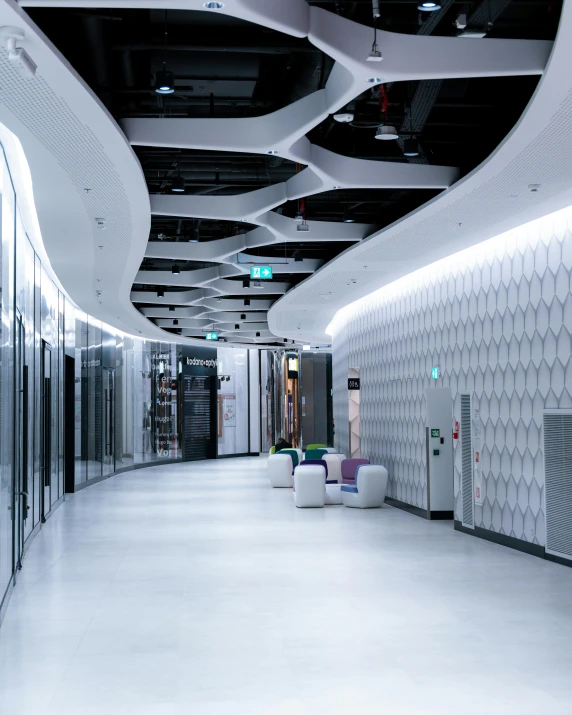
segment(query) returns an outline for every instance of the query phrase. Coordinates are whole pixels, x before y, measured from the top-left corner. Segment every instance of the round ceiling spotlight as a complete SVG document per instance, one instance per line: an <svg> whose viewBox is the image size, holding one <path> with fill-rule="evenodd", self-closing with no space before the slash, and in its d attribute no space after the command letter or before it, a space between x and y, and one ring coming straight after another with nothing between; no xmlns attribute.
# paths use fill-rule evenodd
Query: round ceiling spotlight
<svg viewBox="0 0 572 715"><path fill-rule="evenodd" d="M177 265L173 265L172 270L172 274L175 275L179 275L181 272L180 267Z"/></svg>
<svg viewBox="0 0 572 715"><path fill-rule="evenodd" d="M418 5L418 10L425 12L432 12L437 11L441 9L440 3L431 0L427 0Z"/></svg>
<svg viewBox="0 0 572 715"><path fill-rule="evenodd" d="M352 211L348 210L344 212L343 221L345 223L354 223L356 220L354 215Z"/></svg>
<svg viewBox="0 0 572 715"><path fill-rule="evenodd" d="M185 193L185 180L183 176L177 176L172 178L171 190L172 192L181 193Z"/></svg>
<svg viewBox="0 0 572 715"><path fill-rule="evenodd" d="M412 138L408 138L404 140L403 148L403 152L404 156L409 157L415 157L419 156L419 148L417 140Z"/></svg>
<svg viewBox="0 0 572 715"><path fill-rule="evenodd" d="M156 73L155 90L156 93L164 95L174 93L175 87L174 74L167 70L162 70Z"/></svg>
<svg viewBox="0 0 572 715"><path fill-rule="evenodd" d="M349 123L353 121L354 119L354 114L350 112L341 112L343 113L338 113L333 115L333 119L338 122L341 123Z"/></svg>
<svg viewBox="0 0 572 715"><path fill-rule="evenodd" d="M395 140L399 138L399 136L395 127L387 125L382 125L378 127L376 132L375 139L380 140Z"/></svg>
<svg viewBox="0 0 572 715"><path fill-rule="evenodd" d="M212 1L208 2L205 2L203 6L207 9L220 9L224 8L224 3L216 1Z"/></svg>

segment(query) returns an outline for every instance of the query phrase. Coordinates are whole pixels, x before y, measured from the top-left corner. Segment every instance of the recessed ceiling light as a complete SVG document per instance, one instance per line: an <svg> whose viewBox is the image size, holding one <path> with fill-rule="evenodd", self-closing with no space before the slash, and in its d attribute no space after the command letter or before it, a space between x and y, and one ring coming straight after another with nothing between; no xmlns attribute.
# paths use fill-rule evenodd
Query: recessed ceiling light
<svg viewBox="0 0 572 715"><path fill-rule="evenodd" d="M368 78L367 82L371 84L379 84L383 82L383 81L381 78L377 77L370 77L372 78Z"/></svg>
<svg viewBox="0 0 572 715"><path fill-rule="evenodd" d="M277 150L271 150L267 152L267 154L272 155L276 155L280 152Z"/></svg>
<svg viewBox="0 0 572 715"><path fill-rule="evenodd" d="M355 217L352 212L351 210L347 210L344 214L343 221L345 223L354 223L355 221Z"/></svg>
<svg viewBox="0 0 572 715"><path fill-rule="evenodd" d="M157 293L157 298L164 298L164 290L158 290Z"/></svg>
<svg viewBox="0 0 572 715"><path fill-rule="evenodd" d="M375 139L380 140L395 140L399 138L399 136L394 126L383 125L378 127L375 137Z"/></svg>
<svg viewBox="0 0 572 715"><path fill-rule="evenodd" d="M220 9L224 8L224 3L216 1L208 1L210 2L205 2L203 6L207 9Z"/></svg>
<svg viewBox="0 0 572 715"><path fill-rule="evenodd" d="M432 12L437 11L441 9L441 5L437 2L431 0L427 0L418 5L418 10L425 12Z"/></svg>
<svg viewBox="0 0 572 715"><path fill-rule="evenodd" d="M353 121L354 119L354 114L350 112L346 112L344 113L338 113L333 115L333 119L338 122L341 123L349 123Z"/></svg>

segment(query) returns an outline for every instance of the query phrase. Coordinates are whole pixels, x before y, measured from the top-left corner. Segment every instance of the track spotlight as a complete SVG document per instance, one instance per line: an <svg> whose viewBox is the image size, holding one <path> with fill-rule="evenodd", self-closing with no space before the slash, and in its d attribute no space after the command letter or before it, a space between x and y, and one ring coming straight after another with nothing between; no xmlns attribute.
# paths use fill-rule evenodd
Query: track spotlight
<svg viewBox="0 0 572 715"><path fill-rule="evenodd" d="M250 306L251 304L251 303L250 299L245 299L244 302L244 306Z"/></svg>
<svg viewBox="0 0 572 715"><path fill-rule="evenodd" d="M170 312L174 312L175 311L175 307L174 306L170 306L169 309Z"/></svg>
<svg viewBox="0 0 572 715"><path fill-rule="evenodd" d="M241 320L246 320L246 314L242 313L240 317Z"/></svg>
<svg viewBox="0 0 572 715"><path fill-rule="evenodd" d="M185 193L185 178L179 175L174 177L173 177L171 185L171 191L177 193Z"/></svg>
<svg viewBox="0 0 572 715"><path fill-rule="evenodd" d="M348 210L344 212L343 221L345 223L354 223L355 219L354 215L352 211L348 209Z"/></svg>
<svg viewBox="0 0 572 715"><path fill-rule="evenodd" d="M260 335L260 332L256 332L256 337L260 337L261 333Z"/></svg>
<svg viewBox="0 0 572 715"><path fill-rule="evenodd" d="M174 93L175 87L174 75L172 72L163 69L156 73L155 90L156 93L164 95Z"/></svg>
<svg viewBox="0 0 572 715"><path fill-rule="evenodd" d="M244 279L242 282L242 287L246 289L250 287L250 280L248 279Z"/></svg>
<svg viewBox="0 0 572 715"><path fill-rule="evenodd" d="M157 298L164 298L164 290L158 290L157 293Z"/></svg>
<svg viewBox="0 0 572 715"><path fill-rule="evenodd" d="M235 324L235 330L239 330L240 329L240 325L239 324Z"/></svg>
<svg viewBox="0 0 572 715"><path fill-rule="evenodd" d="M177 265L173 265L172 270L172 274L177 275L179 275L181 271L179 266Z"/></svg>
<svg viewBox="0 0 572 715"><path fill-rule="evenodd" d="M441 9L440 3L430 0L426 0L418 5L418 10L425 12L432 12L437 11Z"/></svg>
<svg viewBox="0 0 572 715"><path fill-rule="evenodd" d="M407 157L415 157L419 155L419 151L417 139L409 138L404 140L403 154Z"/></svg>
<svg viewBox="0 0 572 715"><path fill-rule="evenodd" d="M382 125L378 127L376 132L375 139L380 140L395 140L399 138L399 136L395 127L387 125Z"/></svg>
<svg viewBox="0 0 572 715"><path fill-rule="evenodd" d="M179 323L178 319L173 319L173 325L176 326L179 324Z"/></svg>

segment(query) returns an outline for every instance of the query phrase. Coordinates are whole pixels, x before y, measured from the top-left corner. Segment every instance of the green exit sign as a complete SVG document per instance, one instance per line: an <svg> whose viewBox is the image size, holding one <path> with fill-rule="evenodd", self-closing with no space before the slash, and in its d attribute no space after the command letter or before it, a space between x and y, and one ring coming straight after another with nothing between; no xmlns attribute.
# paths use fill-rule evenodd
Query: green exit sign
<svg viewBox="0 0 572 715"><path fill-rule="evenodd" d="M218 341L219 339L219 334L215 332L209 332L211 333L206 333L206 340L214 341Z"/></svg>
<svg viewBox="0 0 572 715"><path fill-rule="evenodd" d="M440 438L440 429L431 428L431 438Z"/></svg>
<svg viewBox="0 0 572 715"><path fill-rule="evenodd" d="M439 367L433 367L432 370L431 375L432 379L438 379L439 377Z"/></svg>
<svg viewBox="0 0 572 715"><path fill-rule="evenodd" d="M273 270L271 266L252 266L250 270L250 278L253 279L268 279L268 280L273 278Z"/></svg>

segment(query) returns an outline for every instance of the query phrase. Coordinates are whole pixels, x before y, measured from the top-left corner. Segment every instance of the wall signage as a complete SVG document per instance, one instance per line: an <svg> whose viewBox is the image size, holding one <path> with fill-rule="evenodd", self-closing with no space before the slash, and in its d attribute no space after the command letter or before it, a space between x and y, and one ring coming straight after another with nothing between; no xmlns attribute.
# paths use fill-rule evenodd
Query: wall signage
<svg viewBox="0 0 572 715"><path fill-rule="evenodd" d="M431 438L440 438L440 429L431 428Z"/></svg>
<svg viewBox="0 0 572 715"><path fill-rule="evenodd" d="M434 379L438 379L440 374L439 367L433 367L431 373L431 378Z"/></svg>
<svg viewBox="0 0 572 715"><path fill-rule="evenodd" d="M271 266L252 266L250 269L250 279L272 279L273 275L273 270Z"/></svg>
<svg viewBox="0 0 572 715"><path fill-rule="evenodd" d="M203 360L195 358L187 357L186 360L186 366L197 366L209 368L217 368L217 361L213 359L207 360Z"/></svg>
<svg viewBox="0 0 572 715"><path fill-rule="evenodd" d="M219 334L215 332L208 332L210 333L206 333L206 340L211 341L218 341L219 339Z"/></svg>
<svg viewBox="0 0 572 715"><path fill-rule="evenodd" d="M348 378L348 390L360 390L360 378Z"/></svg>

